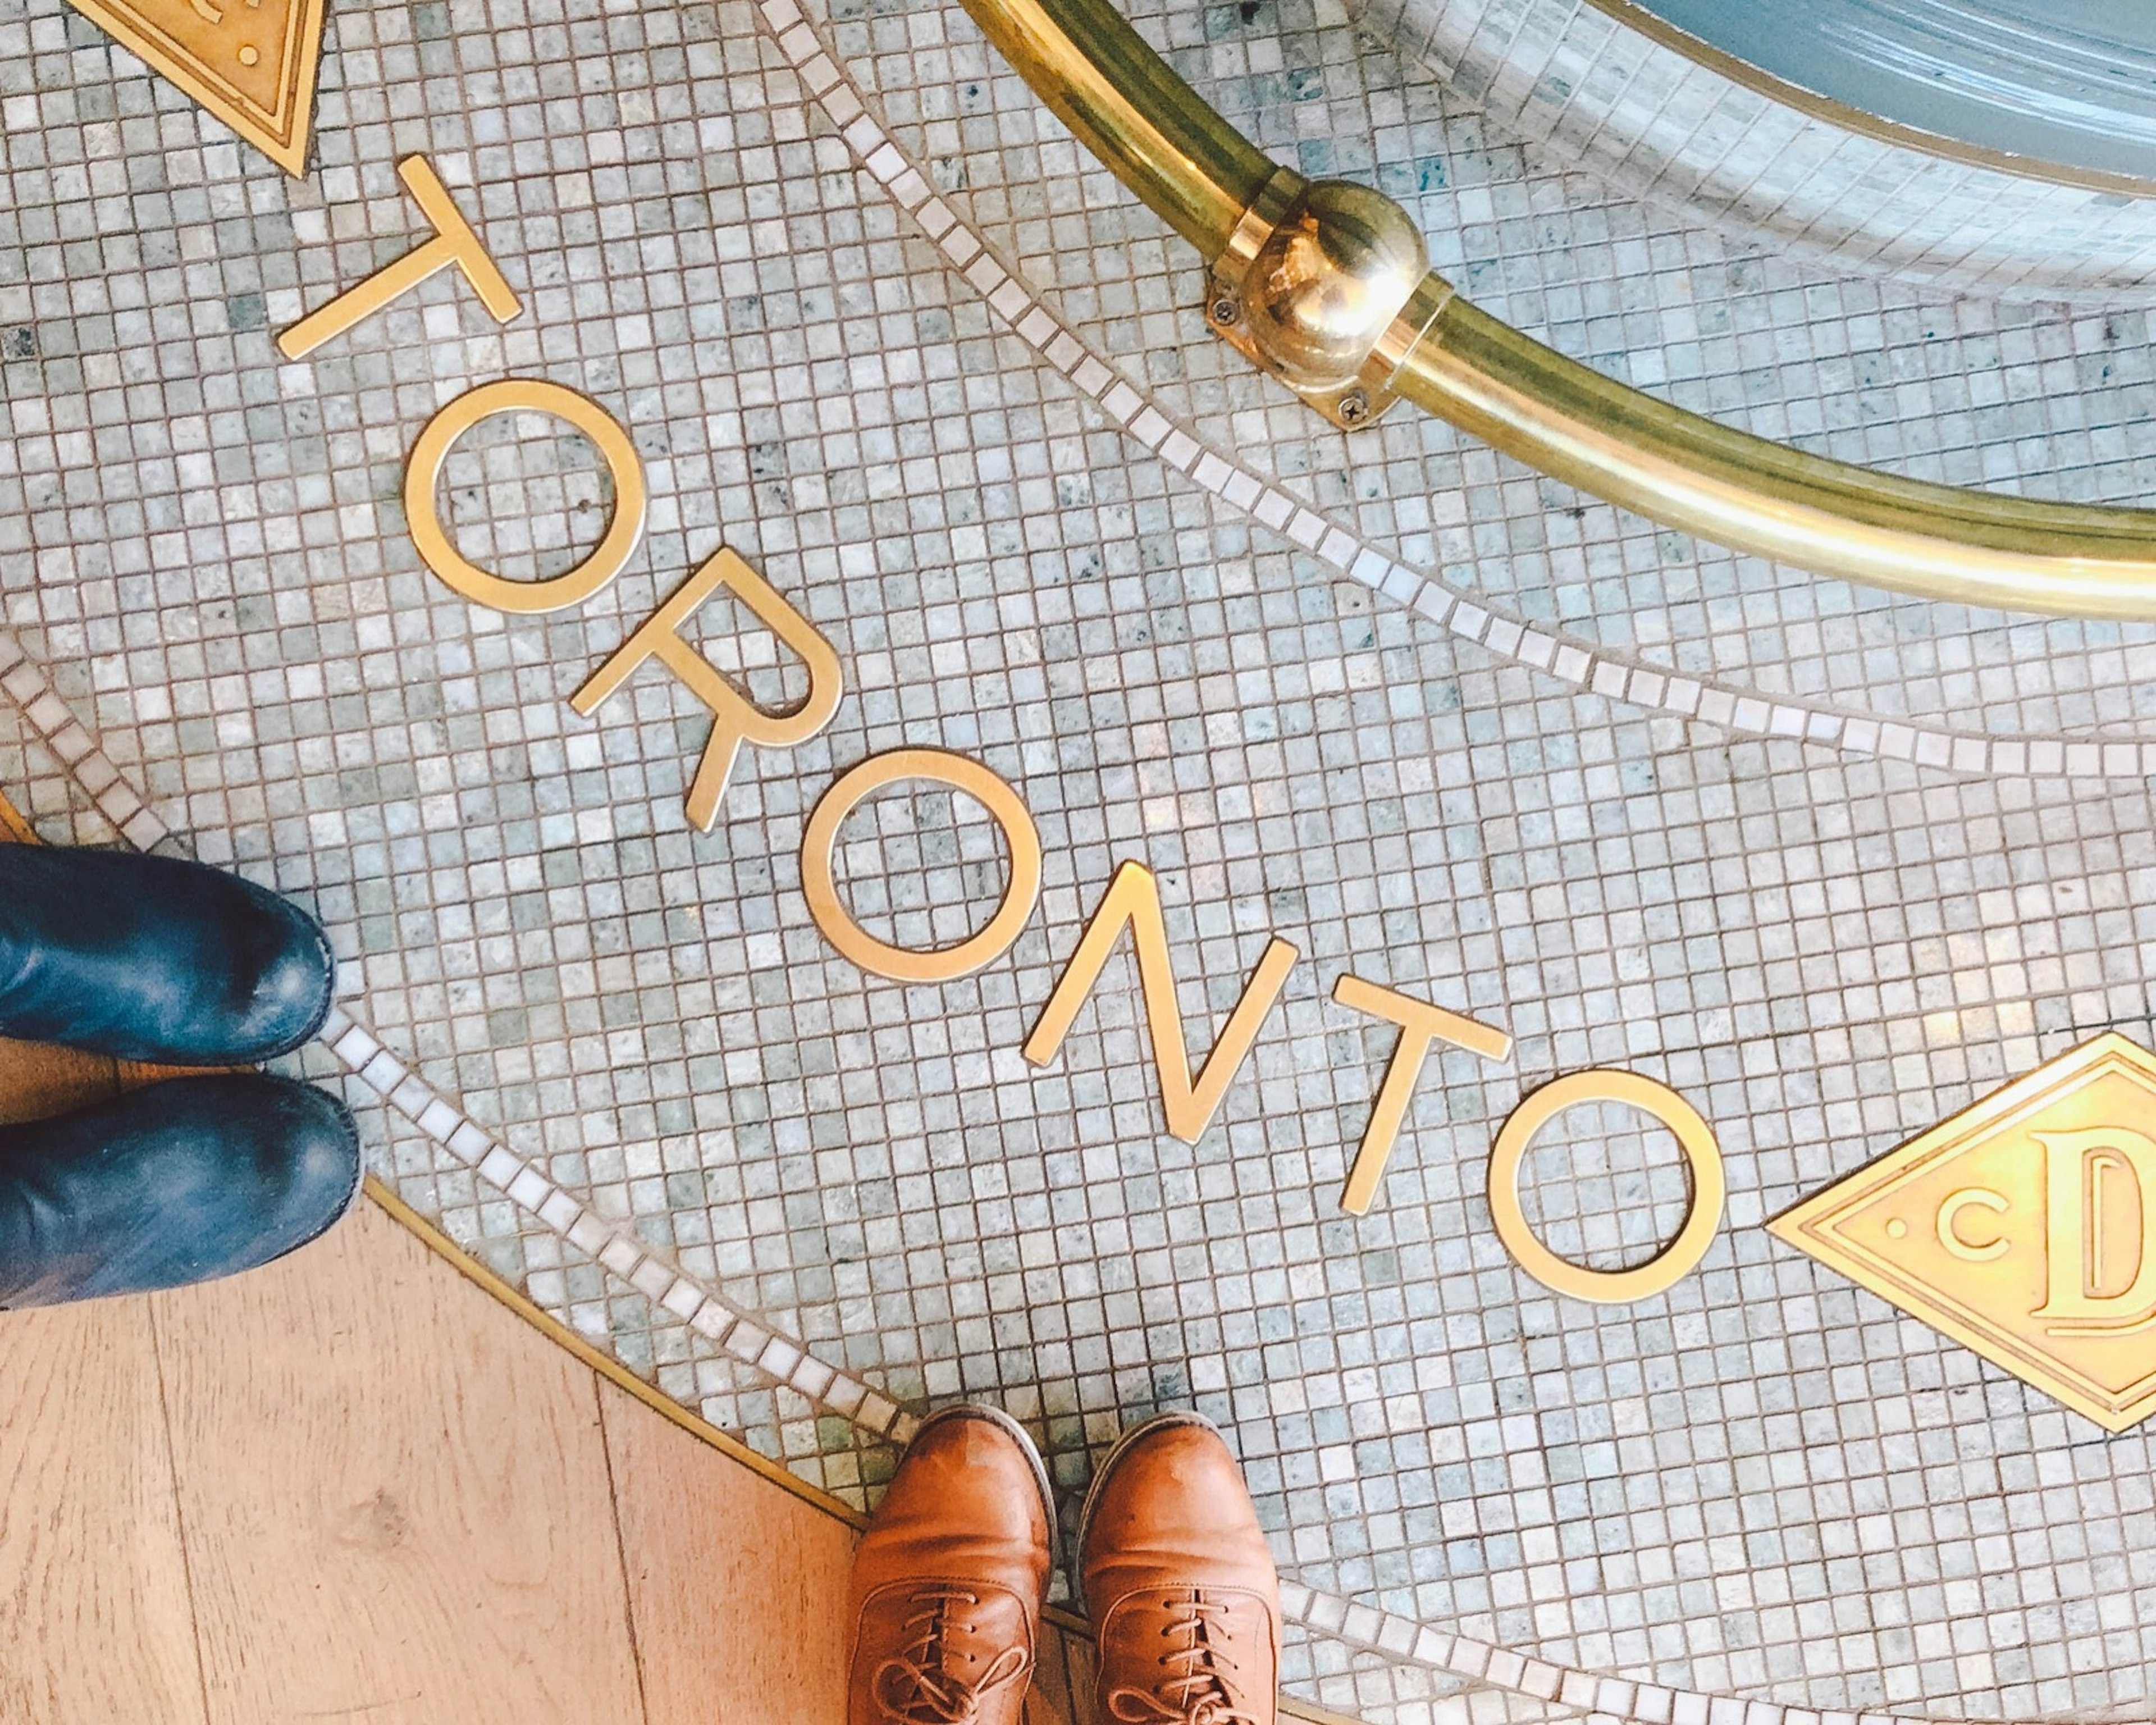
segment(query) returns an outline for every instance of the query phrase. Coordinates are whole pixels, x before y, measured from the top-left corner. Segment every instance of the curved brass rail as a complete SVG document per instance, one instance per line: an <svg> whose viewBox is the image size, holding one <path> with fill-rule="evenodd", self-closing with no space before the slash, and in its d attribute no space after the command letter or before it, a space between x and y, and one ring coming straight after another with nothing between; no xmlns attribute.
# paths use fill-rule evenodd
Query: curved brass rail
<svg viewBox="0 0 2156 1725"><path fill-rule="evenodd" d="M1932 598L2005 610L2156 621L2156 511L2043 502L1917 481L1805 454L1661 402L1561 355L1466 303L1433 272L1416 291L1380 352L1399 352L1384 386L1540 470L1670 527L1814 572ZM1222 259L1276 173L1276 165L1219 116L1146 44L1109 0L963 0L968 12L1040 97L1123 182L1211 262Z"/></svg>

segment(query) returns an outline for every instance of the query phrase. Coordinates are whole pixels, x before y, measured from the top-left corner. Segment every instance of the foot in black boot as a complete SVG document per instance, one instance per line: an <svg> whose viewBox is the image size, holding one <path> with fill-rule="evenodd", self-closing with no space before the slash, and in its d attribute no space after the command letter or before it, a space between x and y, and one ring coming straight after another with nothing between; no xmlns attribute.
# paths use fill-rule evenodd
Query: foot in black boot
<svg viewBox="0 0 2156 1725"><path fill-rule="evenodd" d="M247 1073L171 1079L50 1120L0 1127L0 1308L31 1307L184 1286L260 1266L316 1239L347 1210L357 1192L363 1168L357 1134L346 1110L325 1092L278 1078Z"/></svg>
<svg viewBox="0 0 2156 1725"><path fill-rule="evenodd" d="M131 853L0 844L0 1036L70 1045L132 1060L175 1065L244 1065L290 1051L315 1034L330 1007L334 974L331 953L321 927L294 905L240 878L192 861Z"/></svg>

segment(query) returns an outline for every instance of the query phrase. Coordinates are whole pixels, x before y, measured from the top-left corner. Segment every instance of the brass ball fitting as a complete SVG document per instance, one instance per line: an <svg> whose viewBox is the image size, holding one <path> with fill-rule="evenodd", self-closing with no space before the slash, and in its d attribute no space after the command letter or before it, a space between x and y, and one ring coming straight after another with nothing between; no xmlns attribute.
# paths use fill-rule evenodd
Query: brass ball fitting
<svg viewBox="0 0 2156 1725"><path fill-rule="evenodd" d="M1420 233L1399 203L1371 188L1342 181L1323 180L1306 183L1260 247L1245 276L1242 305L1247 336L1264 364L1292 388L1303 392L1332 391L1351 384L1428 270L1428 252Z"/></svg>

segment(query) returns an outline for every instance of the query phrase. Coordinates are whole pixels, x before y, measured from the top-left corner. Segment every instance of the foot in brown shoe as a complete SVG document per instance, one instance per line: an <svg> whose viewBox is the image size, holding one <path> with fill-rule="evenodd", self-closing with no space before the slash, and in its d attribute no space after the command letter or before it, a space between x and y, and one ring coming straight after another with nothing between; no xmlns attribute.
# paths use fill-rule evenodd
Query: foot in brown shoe
<svg viewBox="0 0 2156 1725"><path fill-rule="evenodd" d="M855 1552L850 1590L850 1614L854 1627L849 1681L849 1725L1019 1725L1034 1663L1037 1631L1050 1569L1052 1505L1047 1475L1031 1442L1017 1422L992 1409L955 1406L925 1420Z"/></svg>
<svg viewBox="0 0 2156 1725"><path fill-rule="evenodd" d="M1276 1725L1281 1614L1276 1570L1240 1471L1215 1429L1196 1414L1163 1414L1127 1434L1107 1458L1087 1500L1081 1527L1080 1579L1098 1642L1097 1714L1115 1725Z"/></svg>

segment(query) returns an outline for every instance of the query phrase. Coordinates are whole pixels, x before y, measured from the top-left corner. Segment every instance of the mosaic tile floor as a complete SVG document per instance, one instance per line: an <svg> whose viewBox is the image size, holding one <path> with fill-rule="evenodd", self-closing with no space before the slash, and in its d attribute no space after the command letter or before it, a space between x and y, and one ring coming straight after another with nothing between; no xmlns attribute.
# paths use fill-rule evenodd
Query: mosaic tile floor
<svg viewBox="0 0 2156 1725"><path fill-rule="evenodd" d="M2105 1028L2149 1040L2156 935L2156 629L2012 619L1864 593L1662 535L1402 413L1351 444L1258 381L1198 327L1195 263L1083 157L948 6L355 5L331 18L312 179L285 181L54 0L0 0L0 576L3 772L49 839L176 845L295 892L326 916L344 964L343 1010L303 1065L360 1101L377 1167L463 1244L642 1373L831 1491L868 1502L919 1410L959 1394L997 1399L1041 1435L1069 1504L1120 1425L1165 1404L1215 1416L1243 1458L1291 1584L1292 1692L1375 1720L1606 1717L1738 1725L1867 1712L1943 1719L2130 1717L2156 1701L2156 1522L2148 1437L2112 1438L1769 1237L1762 1221L2009 1077ZM1489 308L1638 384L1807 445L1933 477L2112 500L2156 494L2146 321L1941 300L1753 255L1551 176L1330 13L1264 0L1140 19L1238 122L1306 172L1365 173L1409 202L1446 270ZM575 610L511 618L465 603L420 567L401 513L404 452L439 404L505 374L568 383L630 428L650 484L649 531L621 578ZM1045 845L1042 904L1005 959L937 988L867 979L823 942L799 891L802 825L837 771L900 743L973 755L1024 793ZM1727 1221L1698 1274L1633 1307L1561 1303L1518 1274L1491 1231L1482 1175L1494 1127L1527 1089L1598 1063L1665 1080L1714 1122L1729 1172ZM656 667L588 721L567 696L721 542L747 556L839 649L847 691L830 727L799 749L747 751L708 836L681 814L707 716ZM1117 957L1051 1065L1017 1052L1117 861L1157 870L1195 1045L1206 1047L1271 932L1302 952L1214 1125L1192 1147L1163 1133L1132 965ZM515 418L460 444L439 496L464 553L515 576L557 574L598 541L611 497L593 449L548 420ZM1001 887L999 841L969 803L927 793L882 798L846 827L840 874L865 925L906 942L977 927ZM1666 1140L1570 1116L1531 1162L1528 1214L1584 1262L1634 1262L1674 1227L1685 1184ZM296 365L273 334L425 236L393 162L427 152L526 303L501 327L449 275ZM1437 1055L1370 1214L1335 1204L1393 1036L1329 999L1348 968L1509 1030L1509 1061ZM799 665L719 599L698 616L699 645L770 703L804 693Z"/></svg>

